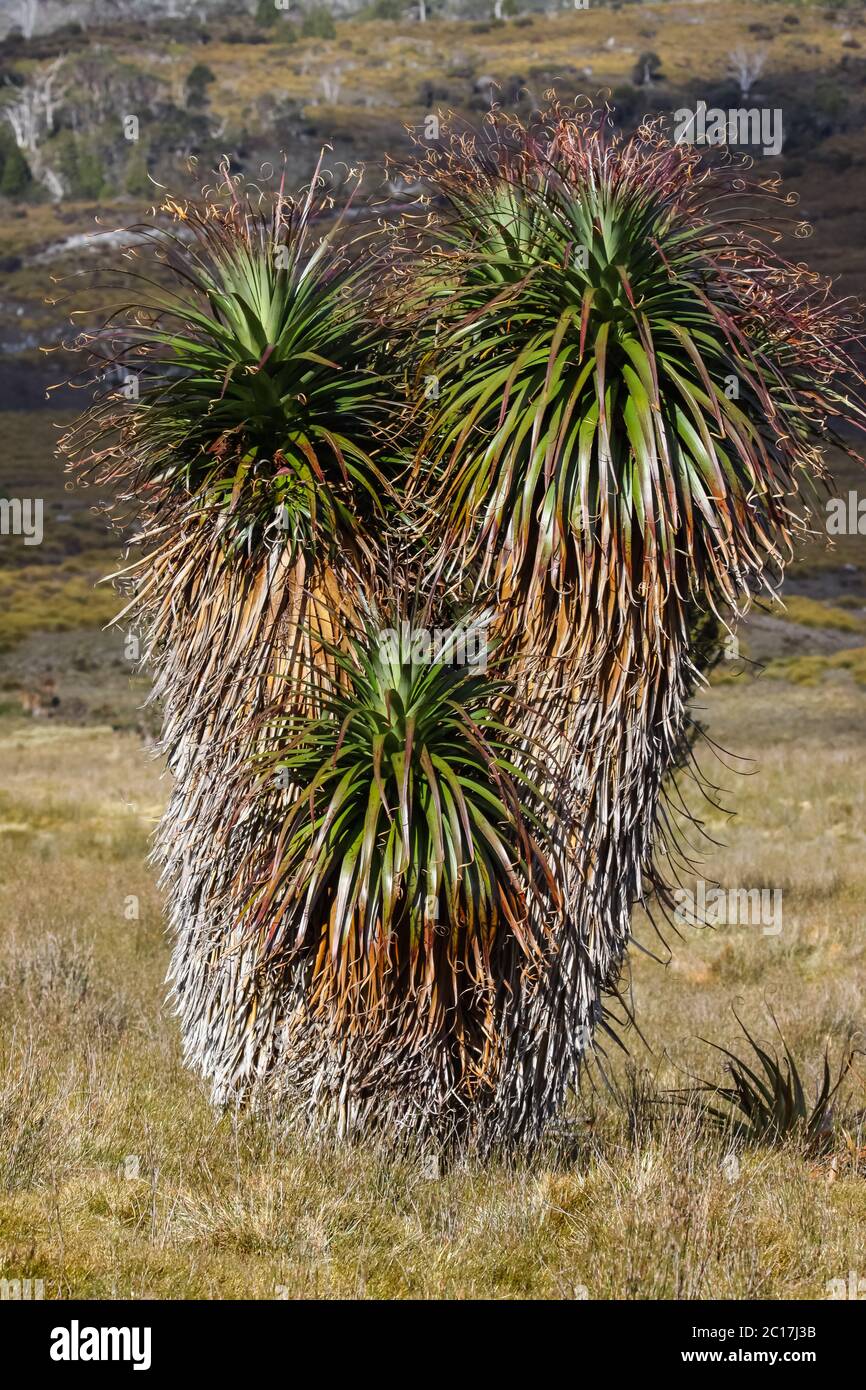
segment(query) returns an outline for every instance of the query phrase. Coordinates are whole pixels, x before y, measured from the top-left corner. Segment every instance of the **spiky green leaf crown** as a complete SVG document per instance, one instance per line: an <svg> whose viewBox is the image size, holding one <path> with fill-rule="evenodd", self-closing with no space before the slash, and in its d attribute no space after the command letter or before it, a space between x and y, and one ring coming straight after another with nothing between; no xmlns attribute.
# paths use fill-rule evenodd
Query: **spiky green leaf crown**
<svg viewBox="0 0 866 1390"><path fill-rule="evenodd" d="M599 557L628 597L661 598L673 588L729 603L785 554L795 520L790 509L804 469L821 474L817 445L831 416L865 417L851 385L862 380L852 361L851 310L830 301L826 283L784 262L744 219L767 209L736 180L728 198L719 197L714 176L691 147L672 145L652 126L625 142L609 137L598 114L581 121L554 108L534 135L504 117L494 117L488 137L453 136L419 163L436 199L435 246L410 269L405 318L421 439L415 485L443 520L445 565L469 567L527 606L559 607L561 596L581 591ZM437 378L437 393L424 400L416 379Z"/></svg>
<svg viewBox="0 0 866 1390"><path fill-rule="evenodd" d="M319 719L278 719L267 731L265 816L279 818L277 861L251 900L251 914L266 927L268 953L290 952L304 945L367 973L375 961L428 969L437 952L454 967L481 972L497 939L510 936L531 956L534 927L528 925L533 884L552 901L557 897L546 852L537 844L539 799L530 779L515 765L517 735L502 721L508 686L477 666L464 664L453 643L431 654L426 632L403 622L388 630L372 625L353 636L348 654L334 653L340 671ZM273 776L284 785L288 805L274 806Z"/></svg>
<svg viewBox="0 0 866 1390"><path fill-rule="evenodd" d="M117 446L102 453L113 461L117 478L130 474L136 498L155 505L196 503L204 511L221 513L224 538L234 546L248 548L262 537L310 551L358 531L358 522L380 513L388 485L376 460L393 391L377 366L383 336L371 313L358 262L335 244L338 228L317 235L313 223L329 208L315 181L306 199L290 200L279 190L266 205L253 205L237 181L227 174L215 200L192 205L167 200L162 210L174 219L176 231L148 227L143 236L156 257L156 271L128 271L124 282L136 288L136 300L114 315L91 347L140 383L137 396L126 402L118 392L99 404L66 443L69 454L82 456L117 432Z"/></svg>

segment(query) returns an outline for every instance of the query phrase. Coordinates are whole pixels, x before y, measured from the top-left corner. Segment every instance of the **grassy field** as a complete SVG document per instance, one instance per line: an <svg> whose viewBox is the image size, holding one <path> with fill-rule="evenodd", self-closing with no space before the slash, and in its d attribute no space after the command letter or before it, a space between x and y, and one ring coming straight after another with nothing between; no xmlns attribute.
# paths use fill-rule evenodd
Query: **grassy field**
<svg viewBox="0 0 866 1390"><path fill-rule="evenodd" d="M723 665L723 678L698 700L700 717L714 741L746 761L719 765L708 747L702 756L733 815L711 811L699 874L721 884L781 891L781 930L771 934L754 925L684 928L662 948L645 920L636 922L636 940L656 956L632 950L630 984L640 1030L625 1033L629 1058L613 1049L606 1065L614 1091L594 1071L561 1137L530 1161L484 1168L467 1162L435 1176L424 1155L395 1156L376 1147L315 1150L285 1136L275 1118L215 1114L200 1084L181 1067L177 1029L163 1002L168 953L154 873L146 861L148 838L166 795L166 782L137 729L146 686L123 659L120 633L99 633L96 609L53 634L23 616L0 654L0 855L0 1277L44 1279L45 1297L284 1297L825 1298L829 1280L866 1273L866 1062L858 1057L844 1087L831 1151L818 1159L795 1148L747 1147L694 1108L665 1104L665 1093L699 1076L723 1079L722 1060L701 1038L743 1047L731 1006L760 1037L772 1042L771 1007L812 1085L826 1045L838 1059L848 1033L862 1026L866 884L866 685L838 653L863 653L866 596L862 537L831 553L817 542L793 572L790 613L761 615L744 632L743 653L768 667L760 678L744 660ZM111 545L97 539L78 497L72 521L47 528L40 569L64 591L63 568L82 554L110 569ZM10 493L25 448L49 499L58 483L50 468L50 419L4 416L7 440L20 440L2 485ZM51 670L60 703L48 718L25 718L16 695ZM10 564L0 568L4 616L21 609L32 581ZM784 662L813 663L806 677Z"/></svg>

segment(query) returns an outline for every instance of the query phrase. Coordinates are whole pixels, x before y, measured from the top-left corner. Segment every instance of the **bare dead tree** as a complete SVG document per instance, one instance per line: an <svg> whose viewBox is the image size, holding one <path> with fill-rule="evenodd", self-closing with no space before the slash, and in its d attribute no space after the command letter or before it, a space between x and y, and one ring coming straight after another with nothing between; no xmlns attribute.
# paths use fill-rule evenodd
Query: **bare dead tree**
<svg viewBox="0 0 866 1390"><path fill-rule="evenodd" d="M738 81L741 99L747 100L755 83L763 71L767 60L766 49L748 49L743 46L739 46L729 54L729 69Z"/></svg>
<svg viewBox="0 0 866 1390"><path fill-rule="evenodd" d="M38 8L38 0L19 0L20 26L25 39L30 39L34 33Z"/></svg>
<svg viewBox="0 0 866 1390"><path fill-rule="evenodd" d="M342 75L344 70L342 65L338 64L329 72L323 73L320 77L320 86L325 102L330 105L334 105L338 103L342 85Z"/></svg>

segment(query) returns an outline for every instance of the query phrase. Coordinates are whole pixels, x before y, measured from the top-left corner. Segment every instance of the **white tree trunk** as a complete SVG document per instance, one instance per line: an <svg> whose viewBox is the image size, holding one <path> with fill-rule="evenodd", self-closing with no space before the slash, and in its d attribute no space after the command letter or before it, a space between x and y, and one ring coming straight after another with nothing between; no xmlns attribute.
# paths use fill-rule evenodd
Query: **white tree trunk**
<svg viewBox="0 0 866 1390"><path fill-rule="evenodd" d="M20 0L20 5L19 10L21 18L20 22L23 35L26 39L30 39L34 33L38 8L38 0Z"/></svg>
<svg viewBox="0 0 866 1390"><path fill-rule="evenodd" d="M729 54L729 60L730 70L737 79L740 89L740 96L743 101L747 100L756 81L763 71L766 61L766 52L762 50L748 50L743 47L739 47Z"/></svg>
<svg viewBox="0 0 866 1390"><path fill-rule="evenodd" d="M40 150L40 140L53 132L56 108L63 95L63 87L58 92L56 84L63 61L61 56L43 72L35 74L31 83L22 89L18 99L4 107L3 111L11 128L18 148L26 155L33 174L48 190L53 199L58 200L63 196L63 186L59 177L45 162Z"/></svg>

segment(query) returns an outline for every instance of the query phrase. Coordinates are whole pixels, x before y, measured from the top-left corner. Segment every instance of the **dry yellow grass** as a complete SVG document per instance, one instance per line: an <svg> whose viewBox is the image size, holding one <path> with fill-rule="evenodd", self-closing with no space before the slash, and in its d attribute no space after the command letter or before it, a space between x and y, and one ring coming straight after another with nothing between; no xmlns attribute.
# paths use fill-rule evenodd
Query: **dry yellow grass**
<svg viewBox="0 0 866 1390"><path fill-rule="evenodd" d="M559 65L585 70L598 90L628 82L640 53L657 50L670 83L687 85L694 80L696 36L700 47L701 74L709 84L725 78L729 52L740 44L766 49L769 67L813 80L817 66L840 61L845 27L828 23L819 7L764 3L757 17L754 4L731 0L720 6L696 0L679 0L640 9L591 5L584 11L566 10L517 22L471 24L432 20L423 26L381 22L339 22L334 40L302 39L295 45L272 44L245 48L241 66L236 44L216 41L208 45L207 62L217 80L209 95L213 106L233 119L241 118L257 99L287 96L310 107L324 104L329 85L321 78L338 76L342 107L360 106L380 112L412 110L422 80L440 82L451 71L470 66L503 79L510 74ZM178 46L151 63L155 76L183 78L190 52ZM799 22L794 28L782 23L792 12ZM763 30L758 38L751 29L758 17Z"/></svg>
<svg viewBox="0 0 866 1390"><path fill-rule="evenodd" d="M624 1100L589 1091L575 1107L573 1128L558 1146L512 1168L466 1164L432 1178L419 1155L394 1156L374 1146L314 1151L285 1136L276 1118L218 1116L180 1062L176 1027L161 1005L167 955L153 875L145 862L147 836L166 791L158 768L134 737L104 729L3 722L0 752L5 772L0 824L3 851L0 1062L0 1274L45 1279L46 1296L293 1297L827 1297L827 1282L861 1266L866 1232L866 1183L844 1160L844 1139L836 1168L804 1159L796 1150L742 1149L737 1172L727 1160L732 1144L696 1114L653 1102L657 1090L687 1084L689 1071L719 1075L719 1062L697 1035L729 1042L737 1035L730 1003L766 1037L768 1000L811 1075L828 1039L836 1046L861 1017L864 977L862 906L866 896L866 821L862 775L866 694L841 676L828 696L764 681L724 687L703 699L712 736L756 763L751 776L724 775L736 820L712 812L706 827L726 848L707 847L701 873L728 886L764 886L783 890L782 931L770 937L754 926L685 929L667 968L633 952L634 1003L652 1054L630 1033L631 1063L610 1057ZM856 1136L866 1102L863 1066L851 1074L841 1119ZM638 938L652 946L652 932L638 924Z"/></svg>

